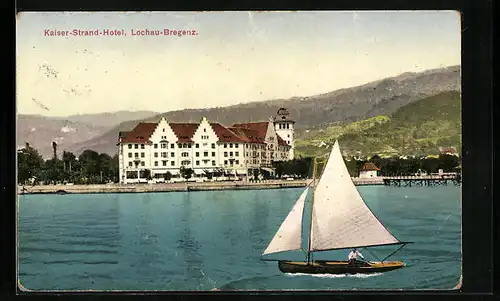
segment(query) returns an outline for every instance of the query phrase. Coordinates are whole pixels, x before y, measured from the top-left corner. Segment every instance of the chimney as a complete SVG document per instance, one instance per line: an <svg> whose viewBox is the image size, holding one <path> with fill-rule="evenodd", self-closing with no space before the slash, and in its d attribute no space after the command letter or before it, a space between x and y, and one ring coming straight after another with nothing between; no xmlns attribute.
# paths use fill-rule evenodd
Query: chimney
<svg viewBox="0 0 500 301"><path fill-rule="evenodd" d="M53 152L53 158L56 159L57 159L57 144L54 140L54 142L52 142Z"/></svg>

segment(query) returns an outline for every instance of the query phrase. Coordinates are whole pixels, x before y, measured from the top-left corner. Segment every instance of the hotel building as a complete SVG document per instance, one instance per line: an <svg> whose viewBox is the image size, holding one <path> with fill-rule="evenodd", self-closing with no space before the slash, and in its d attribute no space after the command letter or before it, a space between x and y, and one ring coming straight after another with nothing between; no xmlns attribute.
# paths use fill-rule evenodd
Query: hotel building
<svg viewBox="0 0 500 301"><path fill-rule="evenodd" d="M203 178L206 171L211 172L223 170L227 174L252 177L254 169L261 169L273 174L272 162L290 160L294 157L294 122L286 109L280 108L275 116L264 122L233 124L230 128L217 123L211 122L204 117L199 123L170 123L163 117L156 123L140 123L130 132L119 132L118 142L119 166L119 173L120 183L135 183L145 181L146 174L144 170L149 170L149 175L154 179L163 180L168 171L174 179L180 177L180 167L191 168L194 172L192 178Z"/></svg>

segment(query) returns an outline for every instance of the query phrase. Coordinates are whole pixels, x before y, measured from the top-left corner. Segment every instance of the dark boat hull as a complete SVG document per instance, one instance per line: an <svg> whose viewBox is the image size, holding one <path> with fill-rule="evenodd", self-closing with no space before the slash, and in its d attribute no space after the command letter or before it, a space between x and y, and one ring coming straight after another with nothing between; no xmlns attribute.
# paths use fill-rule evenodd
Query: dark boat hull
<svg viewBox="0 0 500 301"><path fill-rule="evenodd" d="M346 261L315 261L311 263L301 262L279 261L278 265L281 272L286 273L324 274L361 274L380 273L398 269L404 266L404 263L399 261L376 262L361 264L350 264Z"/></svg>

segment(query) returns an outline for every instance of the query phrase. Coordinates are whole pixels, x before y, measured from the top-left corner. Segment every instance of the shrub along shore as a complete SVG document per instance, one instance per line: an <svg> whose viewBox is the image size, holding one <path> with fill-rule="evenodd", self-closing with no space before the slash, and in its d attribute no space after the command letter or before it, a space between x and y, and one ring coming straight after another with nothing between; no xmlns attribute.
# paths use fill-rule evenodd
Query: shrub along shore
<svg viewBox="0 0 500 301"><path fill-rule="evenodd" d="M200 183L194 182L163 183L151 184L129 184L125 185L117 184L72 185L38 185L32 186L28 185L22 186L18 186L18 194L81 194L104 193L139 193L162 192L210 191L217 190L237 190L260 189L270 189L297 188L304 187L310 183L311 179L289 181L285 180L271 180L259 182L232 181L220 182L204 182ZM363 179L353 178L355 185L383 185L382 178Z"/></svg>

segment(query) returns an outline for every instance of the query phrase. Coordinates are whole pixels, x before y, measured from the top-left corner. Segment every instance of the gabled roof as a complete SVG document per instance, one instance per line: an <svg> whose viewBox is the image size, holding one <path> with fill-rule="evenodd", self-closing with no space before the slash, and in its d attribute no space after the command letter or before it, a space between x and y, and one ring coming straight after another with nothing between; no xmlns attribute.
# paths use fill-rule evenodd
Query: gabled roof
<svg viewBox="0 0 500 301"><path fill-rule="evenodd" d="M458 151L453 147L439 147L440 152L443 153L455 153Z"/></svg>
<svg viewBox="0 0 500 301"><path fill-rule="evenodd" d="M241 127L230 127L229 129L241 138L244 142L249 143L254 143L265 144L265 136L259 136L259 132L255 130Z"/></svg>
<svg viewBox="0 0 500 301"><path fill-rule="evenodd" d="M234 124L233 127L226 127L218 123L210 123L211 126L218 138L220 142L241 142L265 144L265 138L268 130L269 122L257 122L255 123L250 123ZM147 123L141 122L131 131L120 131L118 135L122 143L148 143L151 136L159 123ZM192 139L199 125L198 123L168 123L179 140L176 142L193 142ZM278 144L282 146L286 146L290 147L278 134L277 136Z"/></svg>
<svg viewBox="0 0 500 301"><path fill-rule="evenodd" d="M243 138L237 135L237 134L223 126L218 123L210 123L211 126L218 138L220 142L246 142Z"/></svg>
<svg viewBox="0 0 500 301"><path fill-rule="evenodd" d="M279 134L275 134L277 135L278 145L283 146L287 146L292 147L282 139Z"/></svg>
<svg viewBox="0 0 500 301"><path fill-rule="evenodd" d="M254 123L247 123L233 124L232 128L233 127L236 128L240 128L249 129L255 131L257 136L265 138L269 124L269 122L256 122Z"/></svg>
<svg viewBox="0 0 500 301"><path fill-rule="evenodd" d="M121 142L126 143L148 143L150 137L153 133L157 126L157 123L144 123L140 122L132 131L126 132L125 131L119 132L119 137L122 138Z"/></svg>
<svg viewBox="0 0 500 301"><path fill-rule="evenodd" d="M380 169L376 167L373 163L369 162L366 163L362 166L361 171L376 171L380 170Z"/></svg>
<svg viewBox="0 0 500 301"><path fill-rule="evenodd" d="M169 123L170 126L179 140L176 142L193 142L192 138L197 128L198 128L199 124L195 123Z"/></svg>

